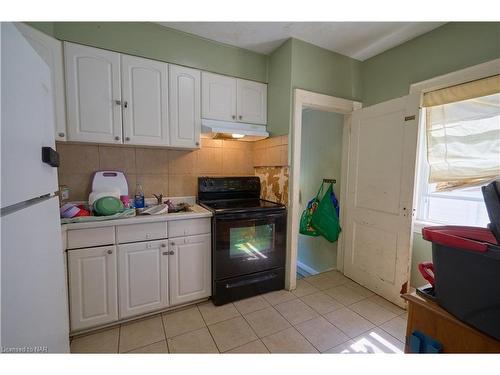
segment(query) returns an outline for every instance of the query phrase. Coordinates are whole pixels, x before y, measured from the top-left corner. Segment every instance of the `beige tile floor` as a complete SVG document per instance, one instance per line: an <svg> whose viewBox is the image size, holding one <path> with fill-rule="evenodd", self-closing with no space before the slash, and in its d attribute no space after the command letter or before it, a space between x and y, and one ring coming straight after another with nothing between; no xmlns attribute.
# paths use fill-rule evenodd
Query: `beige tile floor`
<svg viewBox="0 0 500 375"><path fill-rule="evenodd" d="M71 353L403 353L407 315L405 311L334 271L297 280L297 289L292 292L283 290L269 293L217 307L209 301L197 305L135 321L95 333L74 338L71 342Z"/></svg>

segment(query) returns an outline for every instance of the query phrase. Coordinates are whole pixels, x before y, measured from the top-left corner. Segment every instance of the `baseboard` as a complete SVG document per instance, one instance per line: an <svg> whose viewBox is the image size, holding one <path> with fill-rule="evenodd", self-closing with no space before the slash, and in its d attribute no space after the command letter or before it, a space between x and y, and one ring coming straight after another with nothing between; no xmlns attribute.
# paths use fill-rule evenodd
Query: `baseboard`
<svg viewBox="0 0 500 375"><path fill-rule="evenodd" d="M299 261L297 261L297 272L301 275L305 277L315 275L320 273L316 270Z"/></svg>

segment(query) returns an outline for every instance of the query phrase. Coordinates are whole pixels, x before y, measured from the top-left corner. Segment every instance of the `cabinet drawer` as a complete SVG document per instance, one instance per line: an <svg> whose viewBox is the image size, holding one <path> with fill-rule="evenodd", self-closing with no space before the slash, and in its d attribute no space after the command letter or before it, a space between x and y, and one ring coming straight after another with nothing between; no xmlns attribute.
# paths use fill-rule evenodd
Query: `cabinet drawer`
<svg viewBox="0 0 500 375"><path fill-rule="evenodd" d="M167 238L167 222L157 222L155 223L136 224L124 225L119 225L116 227L117 239L118 243L123 243L143 241L159 239L163 239Z"/></svg>
<svg viewBox="0 0 500 375"><path fill-rule="evenodd" d="M168 228L169 238L184 236L202 234L211 233L211 218L203 218L199 219L177 220L168 222Z"/></svg>
<svg viewBox="0 0 500 375"><path fill-rule="evenodd" d="M115 243L115 234L114 227L104 227L100 228L81 229L73 230L67 230L67 248L69 249L89 247L111 245Z"/></svg>

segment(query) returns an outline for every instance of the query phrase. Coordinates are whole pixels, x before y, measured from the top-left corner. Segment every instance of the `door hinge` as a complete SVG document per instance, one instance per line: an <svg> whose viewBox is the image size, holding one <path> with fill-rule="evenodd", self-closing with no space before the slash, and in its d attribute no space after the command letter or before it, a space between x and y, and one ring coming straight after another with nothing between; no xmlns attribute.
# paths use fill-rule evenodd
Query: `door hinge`
<svg viewBox="0 0 500 375"><path fill-rule="evenodd" d="M416 119L416 115L413 115L409 116L405 116L404 119L405 123L407 121L415 120Z"/></svg>

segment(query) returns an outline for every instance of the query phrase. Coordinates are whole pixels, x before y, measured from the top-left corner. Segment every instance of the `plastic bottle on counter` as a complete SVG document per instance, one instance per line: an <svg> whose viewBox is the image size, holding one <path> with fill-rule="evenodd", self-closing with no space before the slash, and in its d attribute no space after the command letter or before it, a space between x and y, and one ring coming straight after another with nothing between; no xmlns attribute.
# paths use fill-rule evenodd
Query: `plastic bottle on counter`
<svg viewBox="0 0 500 375"><path fill-rule="evenodd" d="M144 194L142 187L140 184L137 184L136 192L134 198L134 207L137 208L143 208L145 207L145 203Z"/></svg>

